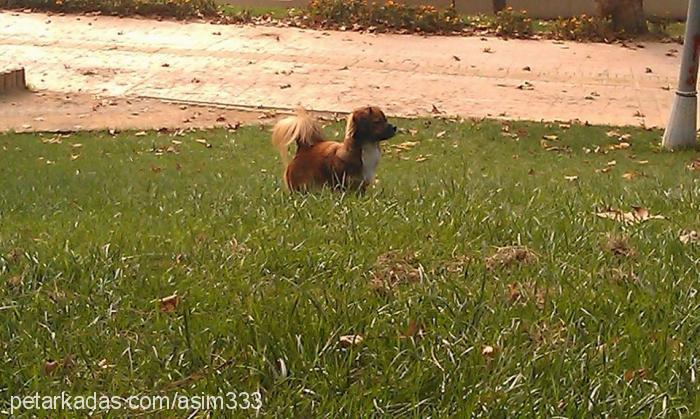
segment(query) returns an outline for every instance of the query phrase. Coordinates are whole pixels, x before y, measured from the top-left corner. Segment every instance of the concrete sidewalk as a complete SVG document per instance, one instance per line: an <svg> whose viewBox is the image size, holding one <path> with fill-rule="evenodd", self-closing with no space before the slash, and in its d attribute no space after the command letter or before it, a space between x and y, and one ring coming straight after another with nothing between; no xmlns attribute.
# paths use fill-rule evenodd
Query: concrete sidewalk
<svg viewBox="0 0 700 419"><path fill-rule="evenodd" d="M213 25L204 23L160 22L154 20L0 12L0 67L26 66L28 82L34 89L105 96L171 99L188 102L213 102L248 107L294 108L301 105L314 110L345 112L357 106L371 103L384 107L389 115L404 116L432 115L436 110L450 115L538 120L580 120L598 124L663 126L669 113L678 70L680 45L648 43L627 48L617 45L585 44L544 41L501 40L496 38L426 37L402 35L375 35L346 32L325 32L287 28Z"/></svg>

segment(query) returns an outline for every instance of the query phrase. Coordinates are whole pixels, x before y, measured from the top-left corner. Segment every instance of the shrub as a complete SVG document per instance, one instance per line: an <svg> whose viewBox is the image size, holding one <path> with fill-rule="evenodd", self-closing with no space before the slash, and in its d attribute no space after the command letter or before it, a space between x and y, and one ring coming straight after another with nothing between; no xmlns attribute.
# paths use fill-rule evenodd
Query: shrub
<svg viewBox="0 0 700 419"><path fill-rule="evenodd" d="M179 18L212 16L216 16L218 12L215 0L0 0L0 8L28 8L49 11L70 13L79 12L97 12L114 15L148 15L167 16Z"/></svg>
<svg viewBox="0 0 700 419"><path fill-rule="evenodd" d="M351 27L355 29L372 29L382 31L390 29L417 32L428 32L435 33L456 31L463 29L464 23L452 8L442 11L432 6L409 6L400 2L389 0L381 4L364 0L312 0L305 11L308 22L313 25L328 27Z"/></svg>
<svg viewBox="0 0 700 419"><path fill-rule="evenodd" d="M528 16L526 11L522 11L518 12L513 10L511 6L497 13L492 23L493 27L492 28L498 36L509 38L528 38L532 36L534 32L534 29L532 21Z"/></svg>
<svg viewBox="0 0 700 419"><path fill-rule="evenodd" d="M609 41L616 38L609 19L585 15L576 16L569 18L561 18L555 21L551 27L551 33L554 38L559 39L581 41Z"/></svg>

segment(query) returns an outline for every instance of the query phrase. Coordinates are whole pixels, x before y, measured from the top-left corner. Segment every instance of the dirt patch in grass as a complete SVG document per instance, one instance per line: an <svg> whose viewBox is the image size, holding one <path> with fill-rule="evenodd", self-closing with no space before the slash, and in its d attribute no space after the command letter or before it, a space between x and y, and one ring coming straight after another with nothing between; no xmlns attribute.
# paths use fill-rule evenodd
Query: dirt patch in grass
<svg viewBox="0 0 700 419"><path fill-rule="evenodd" d="M407 284L419 282L425 277L425 270L418 258L418 253L398 250L393 250L378 256L377 260L371 273L370 285L372 289L379 292L391 290L401 284Z"/></svg>
<svg viewBox="0 0 700 419"><path fill-rule="evenodd" d="M491 270L499 268L508 268L535 263L538 259L538 255L526 246L507 246L497 248L496 252L485 259L485 264L487 269Z"/></svg>
<svg viewBox="0 0 700 419"><path fill-rule="evenodd" d="M605 237L602 246L605 251L614 255L618 257L625 258L633 257L637 254L635 249L630 245L628 237L623 235L618 234L608 233Z"/></svg>

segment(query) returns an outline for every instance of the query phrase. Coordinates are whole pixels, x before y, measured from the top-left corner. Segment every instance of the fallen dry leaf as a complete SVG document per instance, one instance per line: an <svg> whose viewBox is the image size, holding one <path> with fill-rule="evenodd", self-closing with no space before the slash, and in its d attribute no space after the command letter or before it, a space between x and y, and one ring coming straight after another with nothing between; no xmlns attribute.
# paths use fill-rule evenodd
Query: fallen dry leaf
<svg viewBox="0 0 700 419"><path fill-rule="evenodd" d="M634 180L638 175L636 172L632 171L631 172L627 172L622 175L622 178L626 180Z"/></svg>
<svg viewBox="0 0 700 419"><path fill-rule="evenodd" d="M688 164L687 167L689 170L694 171L700 171L700 159L696 159Z"/></svg>
<svg viewBox="0 0 700 419"><path fill-rule="evenodd" d="M631 146L631 144L627 142L621 142L619 143L607 146L606 148L609 150L620 150L629 149Z"/></svg>
<svg viewBox="0 0 700 419"><path fill-rule="evenodd" d="M565 180L570 181L576 181L580 178L579 177L574 175L575 176L564 176Z"/></svg>
<svg viewBox="0 0 700 419"><path fill-rule="evenodd" d="M643 368L635 370L628 370L624 372L624 378L628 383L631 382L636 379L644 379L647 375L647 370Z"/></svg>
<svg viewBox="0 0 700 419"><path fill-rule="evenodd" d="M60 364L56 361L50 359L46 361L45 362L43 366L43 370L46 375L51 375L58 369L59 365Z"/></svg>
<svg viewBox="0 0 700 419"><path fill-rule="evenodd" d="M560 138L556 135L552 135L554 134L550 135L543 135L543 139L550 141L555 141L559 139Z"/></svg>
<svg viewBox="0 0 700 419"><path fill-rule="evenodd" d="M174 312L177 308L180 302L180 297L176 294L174 294L169 296L162 298L158 300L159 304L159 308L161 312L165 313L169 313Z"/></svg>
<svg viewBox="0 0 700 419"><path fill-rule="evenodd" d="M145 136L148 134L144 131L140 131L134 134L134 135L138 137Z"/></svg>
<svg viewBox="0 0 700 419"><path fill-rule="evenodd" d="M700 233L697 231L694 230L690 231L682 231L680 235L679 236L679 240L684 244L691 244L700 243Z"/></svg>
<svg viewBox="0 0 700 419"><path fill-rule="evenodd" d="M364 338L363 336L359 335L343 335L345 336L340 336L339 341L339 345L344 348L347 348L353 346L358 345L363 342Z"/></svg>
<svg viewBox="0 0 700 419"><path fill-rule="evenodd" d="M596 215L601 218L610 219L627 224L633 224L655 219L665 219L665 217L661 215L652 215L647 208L633 206L632 211L626 212L616 209L609 208L603 211L597 212Z"/></svg>
<svg viewBox="0 0 700 419"><path fill-rule="evenodd" d="M487 358L491 358L495 356L497 351L496 352L496 348L490 345L484 345L481 352L482 356L486 357Z"/></svg>
<svg viewBox="0 0 700 419"><path fill-rule="evenodd" d="M108 359L103 359L99 361L97 365L102 369L107 369L115 367L117 365L111 364L106 360Z"/></svg>
<svg viewBox="0 0 700 419"><path fill-rule="evenodd" d="M406 141L408 142L404 142L397 145L392 145L391 147L398 150L405 151L409 150L414 147L418 144L418 142Z"/></svg>
<svg viewBox="0 0 700 419"><path fill-rule="evenodd" d="M511 304L515 303L516 302L520 299L521 295L520 287L519 284L515 283L511 283L507 285L508 291L508 299Z"/></svg>
<svg viewBox="0 0 700 419"><path fill-rule="evenodd" d="M445 136L446 132L447 131L442 131L436 134L436 138L441 138Z"/></svg>
<svg viewBox="0 0 700 419"><path fill-rule="evenodd" d="M423 333L423 329L421 324L419 323L414 319L413 319L411 320L410 320L406 330L404 334L403 333L403 337L410 338L422 337Z"/></svg>
<svg viewBox="0 0 700 419"><path fill-rule="evenodd" d="M47 144L61 144L62 142L62 140L60 136L56 136L51 138L43 140L42 139L42 143Z"/></svg>
<svg viewBox="0 0 700 419"><path fill-rule="evenodd" d="M206 139L198 138L200 139L195 139L196 142L203 145L207 148L212 148L212 145L209 143L208 143Z"/></svg>

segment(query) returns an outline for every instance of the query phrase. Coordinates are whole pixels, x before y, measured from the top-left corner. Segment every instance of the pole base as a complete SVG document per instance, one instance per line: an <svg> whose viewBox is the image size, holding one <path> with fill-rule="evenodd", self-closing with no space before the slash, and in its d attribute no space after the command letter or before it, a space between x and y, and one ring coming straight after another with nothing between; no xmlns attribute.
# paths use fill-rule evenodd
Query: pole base
<svg viewBox="0 0 700 419"><path fill-rule="evenodd" d="M669 122L665 131L663 138L662 146L667 149L689 148L696 145L697 111L697 97L693 95L685 95L677 93L673 105Z"/></svg>

